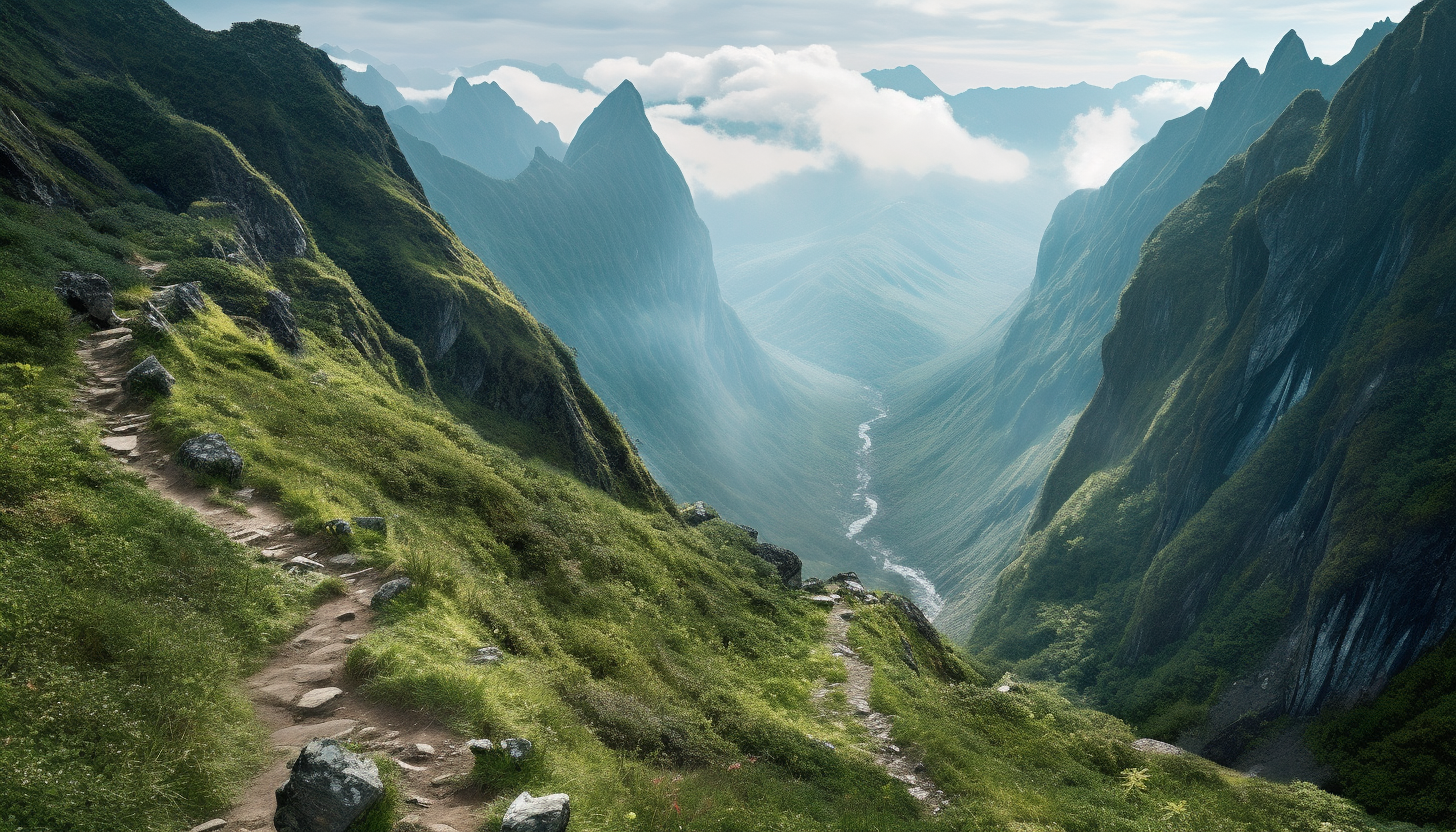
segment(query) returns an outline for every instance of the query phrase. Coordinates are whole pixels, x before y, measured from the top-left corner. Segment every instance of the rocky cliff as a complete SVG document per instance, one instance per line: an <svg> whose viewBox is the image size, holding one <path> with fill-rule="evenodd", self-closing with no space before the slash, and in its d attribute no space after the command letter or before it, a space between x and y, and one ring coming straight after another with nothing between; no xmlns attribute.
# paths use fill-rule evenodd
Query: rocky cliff
<svg viewBox="0 0 1456 832"><path fill-rule="evenodd" d="M1118 299L1136 264L1144 240L1168 212L1268 128L1294 97L1307 88L1332 93L1393 24L1386 22L1368 29L1346 58L1330 66L1308 56L1300 39L1292 31L1276 46L1262 74L1241 61L1230 70L1209 107L1170 121L1099 189L1074 192L1059 205L1041 241L1034 281L1024 304L1014 312L998 342L975 345L906 376L887 393L893 418L881 430L884 487L898 498L888 502L881 531L898 551L921 552L919 565L931 572L952 600L939 621L950 633L967 633L997 574L1014 557L1035 498L1072 425L1095 391L1101 371L1098 348L1113 322Z"/></svg>
<svg viewBox="0 0 1456 832"><path fill-rule="evenodd" d="M1004 574L973 640L1030 670L1062 676L1126 715L1229 763L1281 716L1302 717L1372 697L1397 673L1444 637L1456 616L1456 492L1452 491L1456 341L1447 318L1456 299L1453 165L1456 128L1449 115L1456 100L1456 3L1432 1L1418 5L1325 106L1312 92L1299 97L1265 135L1168 217L1149 239L1102 350L1103 379L1046 483L1020 557Z"/></svg>

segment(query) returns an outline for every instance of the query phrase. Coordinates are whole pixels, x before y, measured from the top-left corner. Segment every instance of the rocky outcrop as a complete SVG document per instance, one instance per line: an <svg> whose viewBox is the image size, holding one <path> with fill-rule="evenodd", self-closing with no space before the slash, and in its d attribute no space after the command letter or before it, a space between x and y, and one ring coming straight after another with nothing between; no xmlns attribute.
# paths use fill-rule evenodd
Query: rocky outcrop
<svg viewBox="0 0 1456 832"><path fill-rule="evenodd" d="M502 822L502 832L564 832L567 828L570 818L570 800L568 795L559 793L534 798L529 792L522 792L508 807Z"/></svg>
<svg viewBox="0 0 1456 832"><path fill-rule="evenodd" d="M241 247L247 257L257 264L273 263L289 258L303 257L309 250L309 239L300 217L286 197L268 184L251 166L229 147L220 143L212 148L209 161L210 188L207 194L199 194L193 198L205 197L226 204L233 213Z"/></svg>
<svg viewBox="0 0 1456 832"><path fill-rule="evenodd" d="M755 554L762 559L774 566L783 585L792 589L800 589L801 583L802 561L796 554L788 549L767 543L757 543L754 548Z"/></svg>
<svg viewBox="0 0 1456 832"><path fill-rule="evenodd" d="M290 777L277 791L277 808L273 823L278 832L343 832L381 799L384 793L384 786L377 767L373 761L350 752L334 739L309 741L293 764Z"/></svg>
<svg viewBox="0 0 1456 832"><path fill-rule="evenodd" d="M412 580L407 577L401 577L385 583L372 595L370 604L373 609L381 609L396 597L414 586Z"/></svg>
<svg viewBox="0 0 1456 832"><path fill-rule="evenodd" d="M695 527L710 520L719 518L718 512L699 500L680 511L679 515L684 522Z"/></svg>
<svg viewBox="0 0 1456 832"><path fill-rule="evenodd" d="M183 467L203 475L222 479L235 484L240 480L244 466L243 458L229 445L221 434L211 433L190 439L182 444L177 455L178 461Z"/></svg>
<svg viewBox="0 0 1456 832"><path fill-rule="evenodd" d="M155 355L149 355L146 359L128 371L123 382L123 388L131 394L148 393L164 396L171 394L175 379L163 366Z"/></svg>
<svg viewBox="0 0 1456 832"><path fill-rule="evenodd" d="M97 273L62 272L56 287L57 295L72 309L87 316L91 324L102 329L121 325L122 321L115 315L113 294L109 282Z"/></svg>
<svg viewBox="0 0 1456 832"><path fill-rule="evenodd" d="M275 289L271 289L266 292L266 303L259 317L259 321L282 348L293 354L301 353L303 349L303 339L293 312L291 299L284 293Z"/></svg>

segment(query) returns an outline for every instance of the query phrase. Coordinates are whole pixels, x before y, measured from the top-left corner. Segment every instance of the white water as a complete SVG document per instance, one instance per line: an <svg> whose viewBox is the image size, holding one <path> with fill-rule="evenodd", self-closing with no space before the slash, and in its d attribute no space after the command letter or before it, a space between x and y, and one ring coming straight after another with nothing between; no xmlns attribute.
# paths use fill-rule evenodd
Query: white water
<svg viewBox="0 0 1456 832"><path fill-rule="evenodd" d="M901 576L909 583L914 600L932 621L944 607L944 600L938 593L934 584L923 571L895 562L894 554L876 538L858 538L865 528L878 515L879 501L870 491L872 477L871 466L872 441L870 431L875 422L888 416L888 412L883 408L881 394L867 387L872 397L871 404L879 415L859 425L858 435L863 443L856 453L856 472L858 487L851 498L864 504L866 514L849 523L846 536L871 552L882 569Z"/></svg>

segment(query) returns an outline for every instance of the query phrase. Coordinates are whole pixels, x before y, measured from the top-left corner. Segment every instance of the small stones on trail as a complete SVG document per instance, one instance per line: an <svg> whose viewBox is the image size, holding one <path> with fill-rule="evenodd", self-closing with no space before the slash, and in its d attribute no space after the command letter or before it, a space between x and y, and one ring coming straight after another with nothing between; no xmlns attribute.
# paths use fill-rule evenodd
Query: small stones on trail
<svg viewBox="0 0 1456 832"><path fill-rule="evenodd" d="M835 598L828 595L816 595L809 598L810 602L816 605L826 607L833 607L835 602Z"/></svg>
<svg viewBox="0 0 1456 832"><path fill-rule="evenodd" d="M469 661L473 664L493 664L498 663L503 660L503 653L499 648L491 646L479 648Z"/></svg>
<svg viewBox="0 0 1456 832"><path fill-rule="evenodd" d="M354 719L340 718L320 723L293 725L278 729L270 735L270 743L275 747L299 746L313 739L320 738L336 738L350 734L359 723Z"/></svg>
<svg viewBox="0 0 1456 832"><path fill-rule="evenodd" d="M424 767L411 764L399 759L395 759L394 761L399 768L404 771L413 773L422 772L426 770Z"/></svg>
<svg viewBox="0 0 1456 832"><path fill-rule="evenodd" d="M404 752L405 757L412 760L426 760L434 757L436 753L434 747L425 743L416 743L407 746Z"/></svg>
<svg viewBox="0 0 1456 832"><path fill-rule="evenodd" d="M295 704L295 708L300 711L317 711L334 703L336 699L343 695L343 690L337 687L324 687L311 690L303 694Z"/></svg>
<svg viewBox="0 0 1456 832"><path fill-rule="evenodd" d="M351 611L346 611L336 616L334 620L341 622L353 621L357 616L355 612Z"/></svg>
<svg viewBox="0 0 1456 832"><path fill-rule="evenodd" d="M418 795L411 795L405 799L405 802L414 805L427 808L433 805L433 801L431 799Z"/></svg>
<svg viewBox="0 0 1456 832"><path fill-rule="evenodd" d="M122 383L123 389L132 394L153 393L163 396L170 396L176 379L163 366L154 354L149 356L128 371Z"/></svg>
<svg viewBox="0 0 1456 832"><path fill-rule="evenodd" d="M243 469L243 459L226 441L222 434L210 433L190 439L183 443L178 452L178 461L184 467L202 474L220 477L234 483L241 477Z"/></svg>
<svg viewBox="0 0 1456 832"><path fill-rule="evenodd" d="M383 796L384 788L377 766L373 761L348 751L334 739L312 740L302 750L293 765L291 776L276 792L277 810L274 816L274 824L278 832L343 832Z"/></svg>
<svg viewBox="0 0 1456 832"><path fill-rule="evenodd" d="M507 809L502 822L502 832L563 832L567 827L570 817L570 797L563 793L534 797L528 792L522 792L510 805Z"/></svg>
<svg viewBox="0 0 1456 832"><path fill-rule="evenodd" d="M358 557L353 554L346 553L331 557L328 562L333 565L340 566L345 568L355 566L359 563Z"/></svg>
<svg viewBox="0 0 1456 832"><path fill-rule="evenodd" d="M227 820L218 818L210 820L191 828L188 832L216 832L223 829L227 826Z"/></svg>
<svg viewBox="0 0 1456 832"><path fill-rule="evenodd" d="M115 453L128 453L137 449L138 445L138 437L134 435L124 435L122 436L114 436L104 437L100 440L103 447Z"/></svg>
<svg viewBox="0 0 1456 832"><path fill-rule="evenodd" d="M390 581L381 586L373 595L370 602L371 608L381 609L398 595L411 588L413 584L409 577L402 577Z"/></svg>
<svg viewBox="0 0 1456 832"><path fill-rule="evenodd" d="M857 614L852 611L847 611L840 613L839 617L846 621L851 621L857 618Z"/></svg>
<svg viewBox="0 0 1456 832"><path fill-rule="evenodd" d="M287 562L286 567L291 571L317 571L323 569L323 564L303 556L295 556Z"/></svg>
<svg viewBox="0 0 1456 832"><path fill-rule="evenodd" d="M330 665L322 665L305 664L292 667L292 678L296 684L314 684L327 681L333 676L334 668Z"/></svg>

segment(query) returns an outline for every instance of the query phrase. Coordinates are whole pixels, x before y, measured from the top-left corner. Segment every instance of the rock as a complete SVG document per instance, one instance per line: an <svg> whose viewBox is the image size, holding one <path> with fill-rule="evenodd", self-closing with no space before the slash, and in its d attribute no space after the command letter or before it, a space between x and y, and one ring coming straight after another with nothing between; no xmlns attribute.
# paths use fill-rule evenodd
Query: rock
<svg viewBox="0 0 1456 832"><path fill-rule="evenodd" d="M354 611L346 611L335 616L335 621L344 622L356 620L357 615Z"/></svg>
<svg viewBox="0 0 1456 832"><path fill-rule="evenodd" d="M333 667L329 665L304 664L291 667L293 681L299 684L315 684L327 681L333 676Z"/></svg>
<svg viewBox="0 0 1456 832"><path fill-rule="evenodd" d="M433 746L425 743L416 743L407 747L404 752L405 756L409 759L414 760L420 760L433 758L436 753Z"/></svg>
<svg viewBox="0 0 1456 832"><path fill-rule="evenodd" d="M323 529L327 532L334 535L341 536L352 534L351 524L347 520L341 519L331 519L323 524Z"/></svg>
<svg viewBox="0 0 1456 832"><path fill-rule="evenodd" d="M405 802L414 805L427 808L433 805L433 801L420 795L411 795L405 799Z"/></svg>
<svg viewBox="0 0 1456 832"><path fill-rule="evenodd" d="M810 577L802 580L800 588L805 591L816 591L822 589L826 582L821 579L816 577Z"/></svg>
<svg viewBox="0 0 1456 832"><path fill-rule="evenodd" d="M324 687L311 690L303 694L298 700L295 706L297 710L306 712L319 710L331 704L344 693L339 687Z"/></svg>
<svg viewBox="0 0 1456 832"><path fill-rule="evenodd" d="M889 596L889 602L903 613L921 636L929 643L937 646L941 645L940 635L933 625L916 604L908 599L897 595Z"/></svg>
<svg viewBox="0 0 1456 832"><path fill-rule="evenodd" d="M412 580L407 577L401 577L390 581L381 586L374 594L371 599L370 606L376 609L380 609L397 596L412 587Z"/></svg>
<svg viewBox="0 0 1456 832"><path fill-rule="evenodd" d="M522 792L508 807L502 822L502 832L563 832L567 827L570 817L570 801L568 795L561 793L534 798L529 792Z"/></svg>
<svg viewBox="0 0 1456 832"><path fill-rule="evenodd" d="M277 343L287 351L294 354L300 353L303 348L303 340L295 317L291 308L291 298L275 288L266 292L267 302L259 317L259 321L269 332Z"/></svg>
<svg viewBox="0 0 1456 832"><path fill-rule="evenodd" d="M834 597L827 595L816 595L809 598L810 602L820 606L829 607L833 607L835 602Z"/></svg>
<svg viewBox="0 0 1456 832"><path fill-rule="evenodd" d="M91 322L98 327L111 327L123 323L114 313L114 299L110 285L102 276L93 273L63 272L56 286L57 295L71 308L87 315Z"/></svg>
<svg viewBox="0 0 1456 832"><path fill-rule="evenodd" d="M500 741L500 748L511 760L519 765L523 763L533 755L534 749L532 742L522 738L508 738Z"/></svg>
<svg viewBox="0 0 1456 832"><path fill-rule="evenodd" d="M277 809L274 816L274 824L278 832L343 832L383 796L384 788L377 766L373 761L348 751L335 740L312 740L302 750L292 767L291 777L276 791Z"/></svg>
<svg viewBox="0 0 1456 832"><path fill-rule="evenodd" d="M840 618L846 621L851 621L858 617L856 612L850 611L846 611L840 614Z"/></svg>
<svg viewBox="0 0 1456 832"><path fill-rule="evenodd" d="M494 743L488 739L473 739L466 742L466 747L474 756L481 756L493 753L495 749Z"/></svg>
<svg viewBox="0 0 1456 832"><path fill-rule="evenodd" d="M372 516L360 516L351 518L354 525L362 529L375 532L384 533L387 529L387 522L385 518Z"/></svg>
<svg viewBox="0 0 1456 832"><path fill-rule="evenodd" d="M455 828L447 824L440 824L430 824L425 827L428 832L458 832Z"/></svg>
<svg viewBox="0 0 1456 832"><path fill-rule="evenodd" d="M205 298L198 283L190 282L160 287L154 291L149 303L170 321L175 322L204 311L206 304Z"/></svg>
<svg viewBox="0 0 1456 832"><path fill-rule="evenodd" d="M360 562L356 555L346 553L329 558L328 563L343 567L350 567L355 566Z"/></svg>
<svg viewBox="0 0 1456 832"><path fill-rule="evenodd" d="M295 556L287 562L286 566L292 567L296 570L309 571L317 571L323 569L323 565L305 556Z"/></svg>
<svg viewBox="0 0 1456 832"><path fill-rule="evenodd" d="M680 512L681 519L690 526L695 527L705 522L720 517L714 509L705 505L702 501L698 501Z"/></svg>
<svg viewBox="0 0 1456 832"><path fill-rule="evenodd" d="M901 638L902 652L902 656L905 662L910 669L918 674L919 672L918 663L914 656L911 644L908 640Z"/></svg>
<svg viewBox="0 0 1456 832"><path fill-rule="evenodd" d="M1150 738L1141 738L1130 743L1133 749L1146 753L1177 756L1190 753L1176 745Z"/></svg>
<svg viewBox="0 0 1456 832"><path fill-rule="evenodd" d="M797 589L801 587L801 574L802 564L800 558L792 551L772 544L760 543L755 546L755 553L761 558L774 566L783 585L790 588Z"/></svg>
<svg viewBox="0 0 1456 832"><path fill-rule="evenodd" d="M739 528L749 535L751 540L757 542L759 534L757 530L746 525L740 524L734 524Z"/></svg>
<svg viewBox="0 0 1456 832"><path fill-rule="evenodd" d="M359 724L357 720L341 718L319 723L288 726L274 731L270 736L270 743L274 746L299 746L313 739L339 737L352 732Z"/></svg>
<svg viewBox="0 0 1456 832"><path fill-rule="evenodd" d="M219 477L235 483L240 479L243 469L243 459L225 440L221 434L211 433L190 439L183 443L178 452L178 461L184 467L204 475Z"/></svg>
<svg viewBox="0 0 1456 832"><path fill-rule="evenodd" d="M500 662L503 658L503 653L498 647L482 647L477 650L470 660L471 664L494 664Z"/></svg>
<svg viewBox="0 0 1456 832"><path fill-rule="evenodd" d="M130 452L136 450L138 443L138 437L134 435L129 435L125 436L117 436L103 437L100 441L102 446L113 452L122 453Z"/></svg>
<svg viewBox="0 0 1456 832"><path fill-rule="evenodd" d="M223 829L227 826L227 820L218 818L210 820L191 828L188 832L216 832Z"/></svg>
<svg viewBox="0 0 1456 832"><path fill-rule="evenodd" d="M851 571L839 573L828 579L827 583L837 583L842 585L846 581L853 581L860 584L860 579L857 573Z"/></svg>

